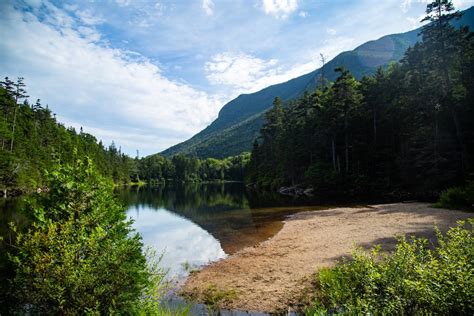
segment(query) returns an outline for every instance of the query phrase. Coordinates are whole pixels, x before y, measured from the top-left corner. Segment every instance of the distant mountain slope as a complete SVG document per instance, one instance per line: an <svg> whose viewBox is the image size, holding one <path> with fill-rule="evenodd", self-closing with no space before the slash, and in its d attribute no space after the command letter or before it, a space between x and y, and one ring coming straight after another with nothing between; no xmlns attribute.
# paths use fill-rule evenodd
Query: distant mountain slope
<svg viewBox="0 0 474 316"><path fill-rule="evenodd" d="M284 101L288 101L302 95L304 91L314 89L321 72L321 68L312 72L279 84L273 85L251 94L243 94L226 104L219 113L218 118L203 130L188 140L165 150L161 154L168 157L180 153L206 158L210 157L219 158L240 154L242 152L251 150L253 140L257 137L263 121L263 114L271 105L274 98L278 96ZM324 72L327 79L331 81L335 80L337 74L333 71L336 67L343 66L350 70L358 80L366 74L371 74L380 66L386 66L391 62L401 60L407 48L415 44L419 39L420 28L409 32L384 36L377 40L366 42L353 50L341 53L325 65ZM453 23L457 26L466 24L472 28L474 24L474 6L465 11L462 19Z"/></svg>

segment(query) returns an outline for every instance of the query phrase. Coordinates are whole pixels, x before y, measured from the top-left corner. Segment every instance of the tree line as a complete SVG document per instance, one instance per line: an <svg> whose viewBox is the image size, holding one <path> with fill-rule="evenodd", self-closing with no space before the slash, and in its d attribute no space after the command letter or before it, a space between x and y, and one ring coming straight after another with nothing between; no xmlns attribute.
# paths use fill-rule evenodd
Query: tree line
<svg viewBox="0 0 474 316"><path fill-rule="evenodd" d="M7 77L1 82L0 95L0 186L8 188L28 189L41 187L45 184L44 179L44 170L50 170L56 160L65 163L72 163L74 155L89 156L95 163L99 172L103 175L113 179L117 182L127 182L129 177L129 159L114 143L106 147L92 135L81 131L77 132L74 128L65 126L57 121L55 115L47 106L43 106L39 98L33 105L28 101L23 78L19 77L15 83Z"/></svg>
<svg viewBox="0 0 474 316"><path fill-rule="evenodd" d="M338 78L330 84L324 77L318 78L320 83L316 91L306 93L300 98L284 106L279 98L275 98L273 106L266 114L266 121L261 130L260 136L254 143L246 180L260 186L273 187L288 185L300 185L311 186L319 192L330 192L360 194L392 192L398 190L425 192L437 192L451 186L463 184L473 172L474 138L474 48L473 34L466 26L456 30L449 22L461 16L448 1L437 5L428 5L426 20L431 22L422 28L422 41L408 49L401 61L377 70L375 74L358 80L344 67L337 68Z"/></svg>
<svg viewBox="0 0 474 316"><path fill-rule="evenodd" d="M133 158L123 153L120 147L116 146L114 142L107 147L92 135L84 132L81 127L79 133L74 127L66 127L57 120L54 113L38 99L33 105L29 102L23 77L13 81L7 77L0 84L0 188L14 188L22 190L29 190L43 187L45 183L44 171L49 169L58 161L65 164L72 163L75 155L82 157L88 156L94 163L99 173L104 176L111 179L117 184L127 184L140 181L152 182L175 181L204 181L243 180L246 165L249 160L249 154L245 154L220 160L210 158L205 160L178 155L169 159L156 155L140 158Z"/></svg>
<svg viewBox="0 0 474 316"><path fill-rule="evenodd" d="M233 181L243 181L246 170L246 166L250 159L250 153L244 153L240 155L229 157L221 160L212 158L203 159L199 159L195 157L178 154L169 159L157 154L138 159L134 159L133 169L131 173L131 177L134 182L144 181L148 183L152 183L170 181L180 182Z"/></svg>

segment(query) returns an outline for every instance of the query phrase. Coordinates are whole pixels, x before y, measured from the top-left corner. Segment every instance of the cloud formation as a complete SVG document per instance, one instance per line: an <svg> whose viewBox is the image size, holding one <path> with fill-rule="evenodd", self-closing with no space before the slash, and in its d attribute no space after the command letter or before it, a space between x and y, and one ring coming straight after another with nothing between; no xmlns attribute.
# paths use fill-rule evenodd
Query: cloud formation
<svg viewBox="0 0 474 316"><path fill-rule="evenodd" d="M342 36L336 36L326 40L316 49L305 53L305 58L288 66L276 59L269 59L267 60L243 53L239 53L225 52L214 55L210 60L205 63L205 71L207 80L213 85L227 86L234 97L242 93L249 93L258 91L268 86L287 81L315 70L321 66L320 54L324 55L327 61L331 59L341 52L349 49L354 46L354 39ZM331 32L334 36L336 32Z"/></svg>
<svg viewBox="0 0 474 316"><path fill-rule="evenodd" d="M153 0L64 1L50 0L0 0L0 76L25 77L31 99L40 98L56 112L60 121L95 135L107 144L113 139L127 153L135 156L135 149L139 149L142 155L154 153L187 139L210 123L224 104L240 93L251 93L270 85L286 81L319 68L321 64L319 54L323 53L328 61L339 53L385 35L407 31L419 26L419 20L425 9L425 0L374 0L346 1L253 0L254 6L246 0L222 1L218 3L212 0L188 1ZM456 7L462 10L474 4L474 0L454 0Z"/></svg>
<svg viewBox="0 0 474 316"><path fill-rule="evenodd" d="M213 13L214 5L213 0L202 0L202 7L206 14L209 15L213 15Z"/></svg>
<svg viewBox="0 0 474 316"><path fill-rule="evenodd" d="M299 7L298 6L297 0L263 0L262 4L264 12L267 14L269 14L279 18L286 18Z"/></svg>
<svg viewBox="0 0 474 316"><path fill-rule="evenodd" d="M134 56L125 51L112 48L102 42L94 29L80 24L68 18L68 14L49 3L37 9L46 10L55 10L55 19L45 23L29 12L14 10L12 6L2 4L2 12L7 13L0 21L0 29L8 30L0 43L0 75L9 77L24 76L31 96L48 100L53 111L60 112L61 119L68 125L85 125L85 131L93 133L107 141L114 139L125 148L126 152L132 153L138 148L142 148L144 143L149 143L148 153L156 152L187 138L198 132L215 118L221 102L216 98L180 82L168 79L162 74L162 70L143 56ZM126 128L117 130L122 123Z"/></svg>
<svg viewBox="0 0 474 316"><path fill-rule="evenodd" d="M403 0L400 5L400 9L401 8L403 12L407 12L411 7L413 3L423 4L427 4L433 1L434 0ZM472 0L453 0L453 5L454 3L455 8L464 8L469 5L472 5Z"/></svg>

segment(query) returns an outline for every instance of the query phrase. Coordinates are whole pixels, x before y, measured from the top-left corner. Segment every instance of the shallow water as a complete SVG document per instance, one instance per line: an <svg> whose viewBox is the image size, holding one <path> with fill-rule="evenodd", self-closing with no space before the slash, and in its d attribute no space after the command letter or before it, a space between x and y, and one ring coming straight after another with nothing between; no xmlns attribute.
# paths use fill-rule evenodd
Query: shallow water
<svg viewBox="0 0 474 316"><path fill-rule="evenodd" d="M131 205L126 213L135 221L133 225L140 233L145 245L154 249L161 258L160 265L169 271L166 275L181 278L191 270L209 262L218 260L226 257L226 254L222 248L218 240L198 225L186 218L178 215L163 208L155 209L151 207L135 205Z"/></svg>
<svg viewBox="0 0 474 316"><path fill-rule="evenodd" d="M213 184L132 188L118 189L117 194L121 201L127 205L127 214L135 221L133 225L142 236L145 246L152 247L158 254L162 254L160 265L168 271L168 277L182 279L191 271L203 265L223 258L240 250L245 247L255 245L274 236L282 227L284 218L305 208L295 206L277 207L262 207L263 203L260 196L256 203L243 184L230 183L226 184ZM281 202L267 201L268 205Z"/></svg>

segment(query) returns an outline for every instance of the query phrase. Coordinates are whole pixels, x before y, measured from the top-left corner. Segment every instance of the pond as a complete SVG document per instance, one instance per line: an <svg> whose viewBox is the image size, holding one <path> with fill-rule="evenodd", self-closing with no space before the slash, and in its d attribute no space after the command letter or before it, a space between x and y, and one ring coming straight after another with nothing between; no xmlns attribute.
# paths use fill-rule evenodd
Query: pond
<svg viewBox="0 0 474 316"><path fill-rule="evenodd" d="M168 270L168 278L182 279L191 271L203 265L223 258L236 252L245 247L255 245L272 237L282 228L285 217L306 208L295 205L291 198L269 195L264 197L260 194L253 194L247 191L244 185L239 183L228 183L224 184L206 184L166 185L158 187L134 187L117 190L117 195L121 201L127 205L127 215L134 220L134 226L141 235L145 246L152 247L158 254L162 254L160 265ZM287 206L271 207L271 205L283 205Z"/></svg>

